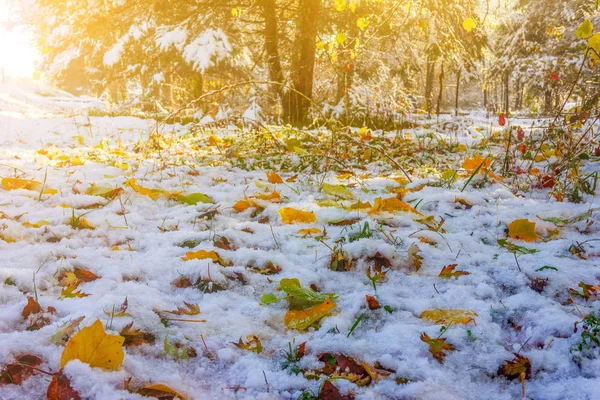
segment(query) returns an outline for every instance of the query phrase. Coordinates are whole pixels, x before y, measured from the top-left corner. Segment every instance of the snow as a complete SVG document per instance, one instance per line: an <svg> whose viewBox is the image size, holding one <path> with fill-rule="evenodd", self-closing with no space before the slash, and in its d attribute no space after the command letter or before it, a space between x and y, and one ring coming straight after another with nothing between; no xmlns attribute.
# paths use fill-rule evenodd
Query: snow
<svg viewBox="0 0 600 400"><path fill-rule="evenodd" d="M123 381L133 376L132 385L163 383L193 399L259 399L296 398L306 387L316 392L319 383L280 369L280 363L289 341L307 342L307 355L300 361L303 369L319 369L318 353L340 352L372 365L377 362L412 382L402 386L389 377L362 388L342 379L334 382L343 392L354 391L359 399L395 398L400 399L512 399L521 397L521 383L494 376L499 367L517 351L532 360L532 379L526 382L528 399L595 399L600 385L598 360L584 360L578 368L570 351L581 335L572 330L581 317L568 302L567 288L576 288L580 281L597 285L598 257L581 260L569 252L569 245L598 237L599 217L594 213L588 233L583 222L564 227L555 240L519 244L538 249L539 253L519 257L520 271L512 255L496 245L495 239L504 237L507 224L518 218L530 218L542 229L554 227L535 217L574 216L598 206L598 197L587 196L582 204L559 203L542 191L517 196L500 183L461 192L462 180L453 188L430 186L406 195L404 201L422 201L418 211L445 218L444 234L427 231L408 214L395 214L384 218L315 204L324 198L309 176L300 176L296 182L277 186L287 206L316 212L318 224L283 225L278 216L279 204L267 204L262 216L269 216L272 225L262 224L247 211L239 214L230 209L236 201L263 191L253 183L267 184L263 170L243 171L224 164L216 165L203 135L189 139L188 127L172 125L164 131L176 141L162 158L144 158L132 148L154 130L155 121L126 117L86 116L90 101L54 91L46 98L31 88L0 86L0 177L20 176L44 182L60 193L39 198L39 192L0 189L0 234L18 239L13 243L0 240L0 361L2 367L24 352L39 355L44 361L42 370L57 371L63 348L48 340L61 324L84 315L83 328L99 318L112 334L129 324L156 335L156 343L125 349L125 362L119 371L107 372L73 360L64 371L84 399L142 398L123 389ZM403 245L391 245L381 234L343 245L350 257L367 257L381 251L396 265L377 288L378 301L395 309L393 313L366 310L365 295L375 295L365 275L367 264L361 260L349 273L328 270L329 250L315 239L297 234L298 229L358 215L373 228L392 229ZM301 333L284 328L285 304L259 305L261 294L274 292L281 278L298 278L305 287L314 283L322 291L338 294L336 311L322 320L321 327ZM434 308L459 308L477 312L476 324L451 326L443 336L457 348L448 355L443 365L434 360L419 337L421 331L437 338L441 328L418 318L422 311ZM185 206L167 199L152 200L123 186L133 176L141 186L209 194L221 212L210 221L197 218L214 205ZM61 299L56 276L62 269L86 268L101 278L78 287L89 297ZM58 310L49 325L30 332L20 313L33 289L34 278L41 306ZM386 188L399 186L394 180L378 176L375 164L363 172L374 174L352 190L357 199L367 202L386 195ZM42 398L48 383L47 377L40 373L19 385L0 386L1 399ZM199 304L204 323L172 322L166 328L153 310L173 310L185 302ZM82 209L102 199L83 194L91 183L124 187L123 206L116 200L99 209ZM176 245L190 238L201 242L195 249L214 250L234 265L227 268L205 260L181 261L187 250ZM207 278L227 286L229 290L206 294L193 288L177 289L171 283L182 275ZM491 125L481 113L459 121L459 134L447 136L472 147L478 139L474 126ZM199 357L176 362L162 355L165 336L195 348ZM194 40L193 61L199 70L228 49L224 38L220 48L207 48L200 38ZM409 244L418 243L425 263L417 274L404 268ZM231 343L250 335L259 336L265 351L259 355L237 348ZM75 230L67 224L72 210L59 205L68 204L97 227L93 230ZM84 160L84 166L61 166L36 151L40 149ZM279 275L265 276L248 271L246 264L262 265L269 260L283 269ZM436 277L443 266L454 263L471 274L447 281ZM128 317L109 319L105 313L128 298ZM357 228L327 226L328 244ZM528 283L535 277L550 279L544 293L533 292ZM214 235L227 236L235 250L214 248ZM585 314L598 309L596 302L577 299L579 310ZM25 228L21 222L49 221L49 227ZM188 175L190 168L174 162L182 158L196 166L197 176ZM456 196L473 203L472 209L456 208ZM366 315L351 336L346 335L360 313ZM418 235L438 241L437 246L419 242ZM182 156L196 143L201 144L197 153ZM340 183L334 175L320 176L333 184ZM128 171L115 167L115 161L129 164ZM413 136L426 133L417 129L404 132ZM205 357L204 339L213 359ZM243 275L245 282L235 281L236 273ZM589 252L599 252L593 241ZM83 146L73 137L83 136ZM547 265L557 268L538 271Z"/></svg>
<svg viewBox="0 0 600 400"><path fill-rule="evenodd" d="M197 70L202 72L219 62L224 60L230 55L232 48L230 43L225 33L220 29L208 29L197 36L193 41L186 46L183 52L183 58Z"/></svg>

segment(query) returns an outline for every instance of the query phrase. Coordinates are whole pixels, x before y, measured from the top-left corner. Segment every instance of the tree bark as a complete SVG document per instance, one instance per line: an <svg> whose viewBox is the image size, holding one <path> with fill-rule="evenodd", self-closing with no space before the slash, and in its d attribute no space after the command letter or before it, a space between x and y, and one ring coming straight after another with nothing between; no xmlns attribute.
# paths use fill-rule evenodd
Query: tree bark
<svg viewBox="0 0 600 400"><path fill-rule="evenodd" d="M278 16L277 16L275 0L262 0L262 5L263 17L265 21L265 32L264 30L266 60L269 73L269 79L279 84L270 86L273 91L281 95L283 92L283 85L284 79L278 47L279 40L278 27Z"/></svg>
<svg viewBox="0 0 600 400"><path fill-rule="evenodd" d="M427 61L426 77L425 92L425 111L431 116L431 112L433 100L433 82L435 71L435 66L436 60L430 55Z"/></svg>
<svg viewBox="0 0 600 400"><path fill-rule="evenodd" d="M460 83L462 70L459 67L456 74L456 82L455 101L455 116L458 116L459 99L460 89Z"/></svg>
<svg viewBox="0 0 600 400"><path fill-rule="evenodd" d="M439 90L437 103L436 114L439 117L440 114L441 104L443 96L443 86L445 74L444 69L444 62L442 61L440 74L439 77Z"/></svg>
<svg viewBox="0 0 600 400"><path fill-rule="evenodd" d="M319 14L321 4L321 0L299 0L298 30L295 41L295 47L298 51L292 63L292 78L294 91L286 92L284 103L284 119L289 123L296 126L302 125L306 120L312 98L314 74L314 67L316 55L316 44Z"/></svg>
<svg viewBox="0 0 600 400"><path fill-rule="evenodd" d="M506 72L504 78L504 109L504 113L508 116L510 112L510 103L509 101L510 97L509 88L510 80L510 76L509 72Z"/></svg>

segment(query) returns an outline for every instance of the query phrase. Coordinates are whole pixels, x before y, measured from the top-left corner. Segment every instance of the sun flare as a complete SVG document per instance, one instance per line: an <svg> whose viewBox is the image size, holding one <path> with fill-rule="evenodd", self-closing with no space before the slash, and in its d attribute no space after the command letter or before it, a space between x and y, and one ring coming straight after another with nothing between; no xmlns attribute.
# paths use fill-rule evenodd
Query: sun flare
<svg viewBox="0 0 600 400"><path fill-rule="evenodd" d="M37 53L32 44L32 38L31 33L26 31L13 17L8 0L0 0L0 76L17 78L26 77L31 77L35 69L35 64L37 57Z"/></svg>

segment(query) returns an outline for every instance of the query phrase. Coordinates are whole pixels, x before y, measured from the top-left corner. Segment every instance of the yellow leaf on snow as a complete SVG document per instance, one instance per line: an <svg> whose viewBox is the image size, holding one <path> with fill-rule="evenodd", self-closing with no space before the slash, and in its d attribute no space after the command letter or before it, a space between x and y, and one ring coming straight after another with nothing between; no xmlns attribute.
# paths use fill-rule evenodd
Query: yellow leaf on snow
<svg viewBox="0 0 600 400"><path fill-rule="evenodd" d="M262 200L268 201L272 202L277 203L281 202L281 196L278 191L274 191L271 193L265 193L256 195L255 198Z"/></svg>
<svg viewBox="0 0 600 400"><path fill-rule="evenodd" d="M408 261L409 267L415 269L415 271L419 271L419 270L422 266L422 261L423 257L420 253L420 248L414 243L409 247L408 252Z"/></svg>
<svg viewBox="0 0 600 400"><path fill-rule="evenodd" d="M348 190L345 186L341 185L334 185L323 183L322 188L323 191L328 194L345 200L354 200L354 194Z"/></svg>
<svg viewBox="0 0 600 400"><path fill-rule="evenodd" d="M136 179L130 179L125 182L125 184L132 188L136 192L145 195L149 197L153 200L158 200L159 196L168 194L164 190L160 189L151 189L142 187L138 185Z"/></svg>
<svg viewBox="0 0 600 400"><path fill-rule="evenodd" d="M254 200L250 199L243 199L245 200L240 200L233 205L232 207L235 211L240 212L242 212L252 207L258 207L258 205Z"/></svg>
<svg viewBox="0 0 600 400"><path fill-rule="evenodd" d="M468 173L472 173L481 166L479 173L484 172L491 166L492 160L489 158L484 158L479 155L474 156L476 157L470 158L466 158L463 163L463 167Z"/></svg>
<svg viewBox="0 0 600 400"><path fill-rule="evenodd" d="M38 190L43 183L33 180L28 180L17 178L2 178L2 186L7 190L25 189L28 190Z"/></svg>
<svg viewBox="0 0 600 400"><path fill-rule="evenodd" d="M98 367L107 370L117 370L121 367L124 357L122 347L124 340L123 336L116 335L112 335L105 333L101 320L97 320L92 325L84 328L73 336L66 345L61 357L60 368L64 368L69 361L76 359L93 367Z"/></svg>
<svg viewBox="0 0 600 400"><path fill-rule="evenodd" d="M312 325L327 315L336 305L330 297L322 303L310 308L303 310L291 310L287 312L284 318L284 323L288 329L295 329L301 331L305 330Z"/></svg>
<svg viewBox="0 0 600 400"><path fill-rule="evenodd" d="M267 178L269 183L276 184L283 184L283 181L281 177L276 173L272 171L266 173Z"/></svg>
<svg viewBox="0 0 600 400"><path fill-rule="evenodd" d="M186 400L186 397L185 397L168 386L161 384L152 384L139 389L136 393L142 396L163 399L169 399Z"/></svg>
<svg viewBox="0 0 600 400"><path fill-rule="evenodd" d="M23 222L22 225L27 228L40 228L44 226L49 225L49 222L44 220L41 220L34 223L27 222Z"/></svg>
<svg viewBox="0 0 600 400"><path fill-rule="evenodd" d="M517 219L509 224L509 229L508 236L514 239L528 242L532 242L536 241L540 237L535 231L536 222L531 222L526 219Z"/></svg>
<svg viewBox="0 0 600 400"><path fill-rule="evenodd" d="M283 223L285 224L308 223L312 223L316 221L316 215L312 212L294 209L292 208L281 208L279 211L279 216L280 214Z"/></svg>
<svg viewBox="0 0 600 400"><path fill-rule="evenodd" d="M208 251L202 250L198 250L200 251L192 252L187 252L185 256L181 259L185 261L194 260L198 260L209 259L214 262L219 262L220 260L219 256L218 255L214 250Z"/></svg>
<svg viewBox="0 0 600 400"><path fill-rule="evenodd" d="M318 228L307 228L305 229L300 229L297 233L305 236L311 235L320 234L322 233L322 230Z"/></svg>
<svg viewBox="0 0 600 400"><path fill-rule="evenodd" d="M387 199L377 198L375 199L373 208L368 213L389 212L391 213L400 211L405 212L409 212L414 213L421 216L423 215L408 204L394 197L390 198L385 198Z"/></svg>
<svg viewBox="0 0 600 400"><path fill-rule="evenodd" d="M420 316L420 318L428 321L433 323L437 325L443 325L448 326L451 324L467 324L474 320L475 317L478 316L475 312L471 310L451 309L433 309L424 311Z"/></svg>
<svg viewBox="0 0 600 400"><path fill-rule="evenodd" d="M463 29L464 27L465 31L470 32L476 27L477 27L477 22L472 18L466 18L463 22Z"/></svg>

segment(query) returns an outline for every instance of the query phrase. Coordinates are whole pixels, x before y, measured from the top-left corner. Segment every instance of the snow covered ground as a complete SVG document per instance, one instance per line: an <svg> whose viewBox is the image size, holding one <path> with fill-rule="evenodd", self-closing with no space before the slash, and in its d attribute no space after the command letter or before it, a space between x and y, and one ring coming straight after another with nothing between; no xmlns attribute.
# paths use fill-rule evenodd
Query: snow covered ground
<svg viewBox="0 0 600 400"><path fill-rule="evenodd" d="M369 385L357 386L350 378L333 381L343 394L353 392L357 399L512 399L522 397L521 381L499 376L498 369L518 353L531 361L531 377L525 380L526 397L537 400L600 399L600 358L580 356L571 350L581 339L581 316L599 311L594 288L588 299L570 294L582 282L595 286L600 278L600 242L588 241L599 237L597 212L560 226L537 217L573 218L600 206L597 197L586 196L584 204L559 203L542 189L518 197L500 182L461 191L467 177L461 177L451 188L427 185L431 180L417 179L411 184L378 175L374 166L357 185L332 173L324 177L299 176L293 183L269 184L264 170L244 171L230 167L217 156L208 136L189 134L186 127L172 126L163 146L166 155L149 157L133 148L153 131L154 121L125 117L85 117L83 109L94 101L71 99L56 92L47 98L28 91L1 88L0 93L0 177L39 181L43 188L0 191L0 368L22 354L34 354L43 360L40 370L58 372L64 345L51 339L61 325L83 316L80 329L100 319L109 333L117 334L130 323L153 338L138 346L126 346L123 366L117 371L105 371L74 360L64 370L83 399L135 399L143 397L125 390L124 381L132 377L130 388L161 382L190 399L296 399L305 389L317 394L322 381L306 379L322 368L321 353L343 354L382 372ZM286 301L261 306L260 296L277 292L281 278L298 278L304 288L312 285L322 293L336 293L336 307L317 326L302 332L285 328ZM322 201L334 198L320 191L317 177L333 184L345 184L357 200L374 204L375 198L389 198L389 189L416 187L402 198L423 214L444 219L443 230L428 229L414 212L371 213L332 206ZM536 223L536 242L510 241L538 252L517 257L498 244L512 221L524 218ZM50 378L41 372L17 384L0 385L0 399L44 399ZM419 317L430 309L458 309L475 311L474 321L443 326ZM265 211L253 216L253 208L240 212L231 208L241 199L274 191L281 195L281 202L259 201ZM31 329L31 317L21 316L28 297L36 294L41 308L54 308L39 329ZM443 364L434 359L420 336L423 332L433 338L442 337L456 349L447 353ZM65 293L64 274L80 269L99 277L76 286L85 297ZM298 375L282 367L285 352L292 341L297 345L306 341L306 354L298 362ZM316 223L284 224L278 211L283 207L315 212ZM344 255L354 260L350 271L331 271L331 249L342 236ZM377 253L392 266L375 288L365 274ZM207 194L214 203L185 204L164 193L178 192ZM200 306L199 315L170 315L172 320L164 322L165 310L175 310L186 302ZM222 262L205 259L182 260L188 251L215 250ZM263 344L260 354L233 345L254 334ZM464 121L456 135L463 144L472 145L474 128ZM438 276L443 267L453 264L469 274L446 280ZM190 357L178 360L165 354L165 342L180 346ZM92 187L123 189L111 200L94 194ZM297 232L304 228L327 229L323 240ZM417 271L408 250L418 247L423 266ZM347 240L367 223L372 233L354 241ZM256 272L270 263L281 268L278 274L267 275ZM81 108L80 116L59 116L67 102L70 109ZM382 308L370 311L364 297L375 296ZM354 225L336 226L330 222L358 218ZM189 286L182 277L208 284L200 287ZM579 243L585 251L579 257L571 249ZM285 181L294 174L277 171Z"/></svg>

